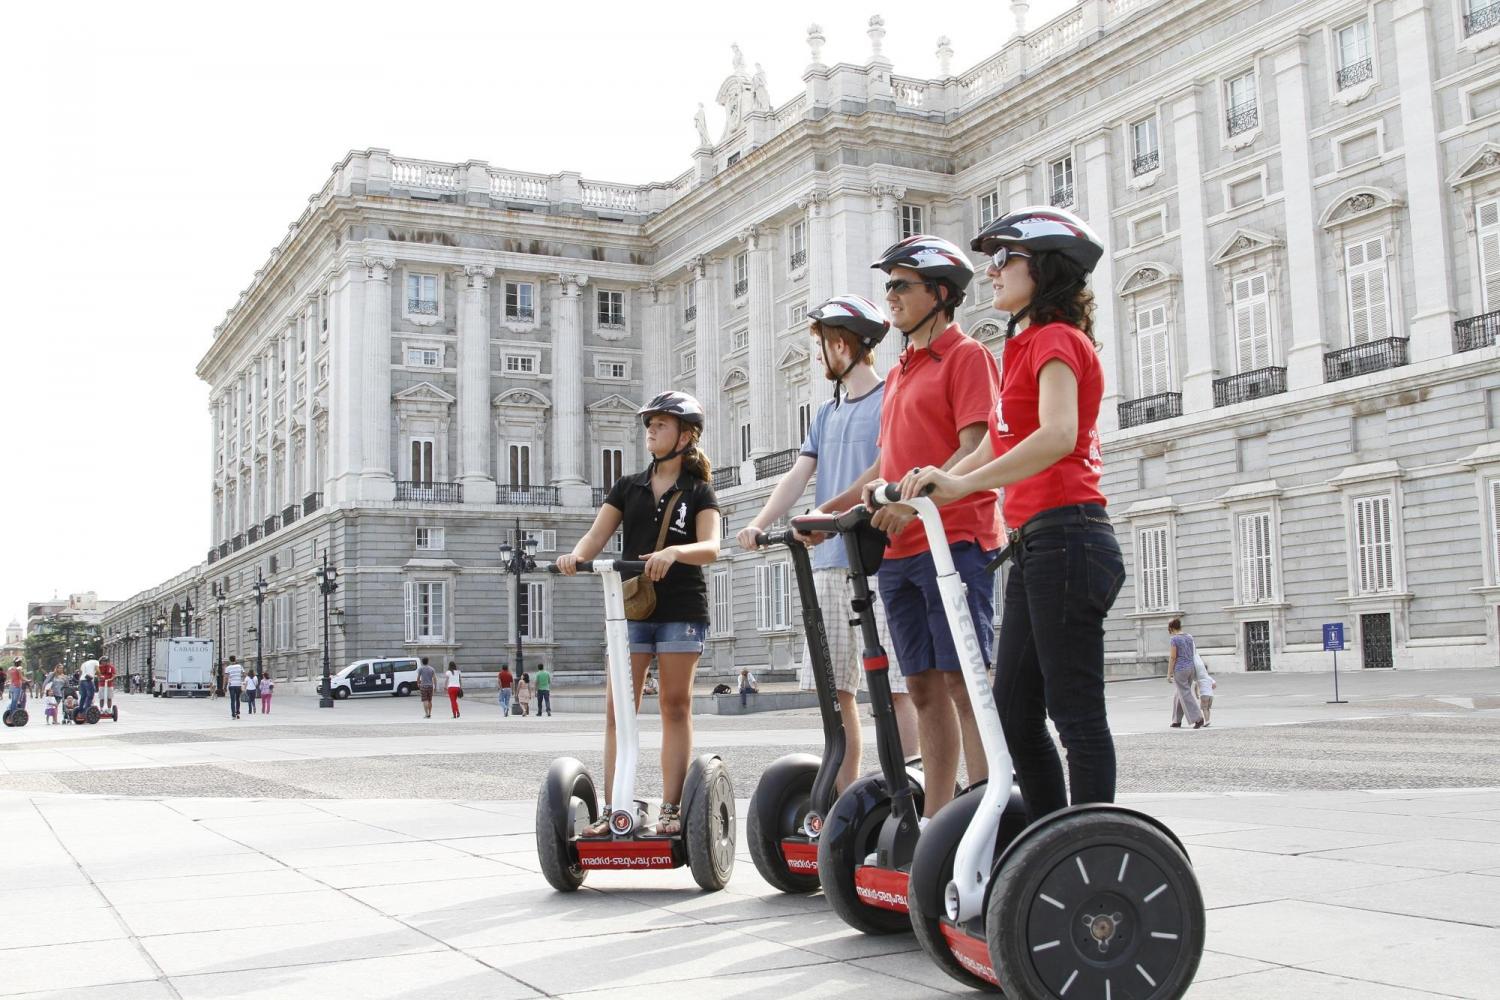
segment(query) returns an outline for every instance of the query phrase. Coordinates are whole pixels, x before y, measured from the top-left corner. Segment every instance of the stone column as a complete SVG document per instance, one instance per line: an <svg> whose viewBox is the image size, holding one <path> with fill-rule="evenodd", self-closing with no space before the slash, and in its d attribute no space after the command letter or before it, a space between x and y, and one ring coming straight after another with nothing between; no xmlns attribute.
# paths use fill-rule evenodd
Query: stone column
<svg viewBox="0 0 1500 1000"><path fill-rule="evenodd" d="M768 233L759 226L753 226L739 235L748 250L749 283L749 346L748 359L750 382L751 458L759 458L774 451L776 416L775 411L776 383L773 351L775 338L772 295L772 241Z"/></svg>
<svg viewBox="0 0 1500 1000"><path fill-rule="evenodd" d="M905 197L906 189L900 186L880 183L871 186L871 244L868 256L872 262L887 248L897 242L899 235L897 213L900 200ZM902 342L901 332L893 326L889 334L876 351L876 369L883 374L899 361ZM872 300L886 310L886 294L884 286L890 277L883 271L871 268Z"/></svg>
<svg viewBox="0 0 1500 1000"><path fill-rule="evenodd" d="M1184 413L1209 410L1212 406L1212 382L1217 374L1214 359L1214 330L1223 325L1213 323L1209 301L1207 236L1204 222L1201 138L1199 126L1198 88L1192 87L1178 97L1172 106L1179 199L1183 302L1176 319L1176 329L1182 332L1177 341L1185 345L1185 364L1182 368L1182 407Z"/></svg>
<svg viewBox="0 0 1500 1000"><path fill-rule="evenodd" d="M1084 145L1084 179L1088 201L1087 221L1105 243L1105 252L1091 274L1090 283L1095 299L1094 335L1101 345L1101 360L1105 374L1104 394L1098 420L1101 433L1118 428L1118 405L1121 399L1123 346L1126 342L1117 326L1112 231L1112 177L1110 167L1109 132L1100 132L1089 138Z"/></svg>
<svg viewBox="0 0 1500 1000"><path fill-rule="evenodd" d="M639 374L643 402L669 387L672 369L669 330L669 315L671 306L669 289L654 281L638 288L643 311L642 338L642 366Z"/></svg>
<svg viewBox="0 0 1500 1000"><path fill-rule="evenodd" d="M258 452L261 428L260 417L260 407L264 399L263 386L262 358L256 357L251 360L249 370L248 426L249 430L249 487L246 499L244 531L258 523L258 498L260 494L261 473L259 469Z"/></svg>
<svg viewBox="0 0 1500 1000"><path fill-rule="evenodd" d="M318 481L316 459L317 444L314 418L317 383L317 357L322 339L321 318L318 313L318 294L311 294L306 299L304 312L305 318L305 353L303 370L305 389L303 401L303 470L301 496L293 496L293 502L300 503L306 495L323 490L323 484Z"/></svg>
<svg viewBox="0 0 1500 1000"><path fill-rule="evenodd" d="M294 415L298 333L302 319L299 314L288 317L288 327L284 337L285 365L283 376L283 387L284 409L282 425L283 441L283 470L281 478L281 499L275 513L279 514L287 506L292 503L296 476L294 437L295 424Z"/></svg>
<svg viewBox="0 0 1500 1000"><path fill-rule="evenodd" d="M222 408L221 399L214 397L210 399L211 443L210 467L214 469L214 496L210 498L212 503L211 518L211 545L216 546L224 537L222 520L225 476L224 471L219 462L219 456L224 454L222 435L223 431Z"/></svg>
<svg viewBox="0 0 1500 1000"><path fill-rule="evenodd" d="M1422 0L1396 0L1393 19L1397 51L1403 53L1396 66L1399 87L1403 153L1412 247L1414 306L1409 328L1411 362L1452 354L1455 313L1450 269L1453 259L1449 234L1450 225L1456 226L1444 203L1443 153L1439 143L1432 33L1428 22L1430 5ZM1393 317L1396 335L1400 335L1401 317Z"/></svg>
<svg viewBox="0 0 1500 1000"><path fill-rule="evenodd" d="M363 375L362 337L365 306L364 286L368 269L358 260L345 261L336 274L329 295L329 433L326 503L330 504L361 499L360 482L365 443L365 397L360 388Z"/></svg>
<svg viewBox="0 0 1500 1000"><path fill-rule="evenodd" d="M390 273L395 265L394 259L386 257L369 257L364 259L367 275L363 290L365 302L361 358L363 363L362 405L365 435L362 457L360 499L390 502L395 496L394 477L391 467L391 294Z"/></svg>
<svg viewBox="0 0 1500 1000"><path fill-rule="evenodd" d="M495 502L495 479L491 473L490 458L492 452L490 406L491 367L488 281L494 274L494 268L470 265L462 270L457 317L458 333L459 481L463 488L463 496L465 504L491 504Z"/></svg>
<svg viewBox="0 0 1500 1000"><path fill-rule="evenodd" d="M559 487L563 504L569 506L588 506L592 497L583 472L583 454L585 439L585 426L583 401L582 292L588 281L588 275L565 273L557 275L559 294L552 354L553 484Z"/></svg>
<svg viewBox="0 0 1500 1000"><path fill-rule="evenodd" d="M1301 221L1286 227L1288 301L1292 340L1286 356L1288 388L1293 390L1323 383L1323 355L1327 350L1322 299L1319 284L1323 272L1318 253L1317 211L1313 186L1313 174L1307 137L1310 125L1305 37L1298 35L1272 57L1279 121L1285 219Z"/></svg>
<svg viewBox="0 0 1500 1000"><path fill-rule="evenodd" d="M695 325L695 395L706 408L718 397L718 305L712 273L714 268L712 260L706 256L698 256L690 263L690 270L695 287L695 299L697 311Z"/></svg>
<svg viewBox="0 0 1500 1000"><path fill-rule="evenodd" d="M808 261L808 291L807 308L811 310L834 295L833 284L833 256L828 198L825 191L815 190L800 198L797 205L806 213ZM809 350L808 373L813 385L819 385L823 378L823 363L817 351Z"/></svg>

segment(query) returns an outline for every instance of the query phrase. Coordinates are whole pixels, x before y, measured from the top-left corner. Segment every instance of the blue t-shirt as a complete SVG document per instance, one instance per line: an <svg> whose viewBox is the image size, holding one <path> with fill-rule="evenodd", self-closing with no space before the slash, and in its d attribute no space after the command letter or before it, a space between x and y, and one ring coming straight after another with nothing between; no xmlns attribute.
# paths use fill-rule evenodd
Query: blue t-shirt
<svg viewBox="0 0 1500 1000"><path fill-rule="evenodd" d="M818 460L814 497L819 506L848 488L877 459L884 381L862 397L843 399L837 407L831 399L820 405L799 452ZM816 547L812 554L813 569L847 569L848 563L843 541L833 537Z"/></svg>

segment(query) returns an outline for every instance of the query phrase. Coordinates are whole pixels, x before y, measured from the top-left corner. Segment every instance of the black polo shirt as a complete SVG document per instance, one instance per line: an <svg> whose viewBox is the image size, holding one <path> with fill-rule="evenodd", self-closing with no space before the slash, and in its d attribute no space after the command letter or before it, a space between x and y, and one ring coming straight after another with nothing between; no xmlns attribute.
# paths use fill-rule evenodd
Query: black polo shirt
<svg viewBox="0 0 1500 1000"><path fill-rule="evenodd" d="M669 519L663 547L697 542L696 518L700 511L720 508L711 485L683 471L674 487L667 490L658 502L651 487L652 470L649 466L644 472L619 479L604 500L622 513L623 549L621 558L635 560L655 550L663 516ZM657 599L656 610L648 620L654 622L686 622L709 624L709 614L706 584L702 567L677 562L672 565L663 579L655 583ZM666 510L667 501L681 491L670 512Z"/></svg>

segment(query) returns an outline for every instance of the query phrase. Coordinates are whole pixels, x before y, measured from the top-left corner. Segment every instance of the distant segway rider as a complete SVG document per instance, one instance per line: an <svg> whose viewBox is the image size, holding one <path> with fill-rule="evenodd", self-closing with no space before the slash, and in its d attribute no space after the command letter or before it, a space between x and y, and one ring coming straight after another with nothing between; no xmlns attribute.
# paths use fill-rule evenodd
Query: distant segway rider
<svg viewBox="0 0 1500 1000"><path fill-rule="evenodd" d="M952 242L930 235L917 235L893 244L871 265L888 273L886 304L894 323L908 339L899 361L888 373L882 414L879 464L864 478L898 482L909 470L928 465L950 468L984 442L987 420L999 397L999 374L991 351L965 334L953 318L974 275L966 254ZM949 627L925 530L907 506L878 509L871 522L892 538L879 573L881 603L885 606L897 659L917 709L926 785L923 810L929 819L952 798L961 740L970 783L987 778L988 766L966 688L960 657ZM943 527L956 571L965 585L967 602L981 652L988 666L993 636L993 574L985 570L1002 537L995 493L980 493L942 510Z"/></svg>
<svg viewBox="0 0 1500 1000"><path fill-rule="evenodd" d="M1001 401L989 418L989 433L978 450L947 471L927 467L905 478L901 490L908 497L931 485L939 505L1005 488L1004 512L1015 557L1006 582L995 689L1006 738L1029 810L1035 818L1068 805L1061 763L1046 723L1051 717L1066 751L1072 803L1114 801L1117 760L1105 705L1103 622L1124 580L1123 562L1101 492L1102 456L1096 423L1105 381L1092 331L1093 299L1086 280L1105 250L1098 236L1076 215L1052 207L1036 207L1011 213L985 227L970 246L991 258L986 271L994 283L994 308L1011 314L1004 351Z"/></svg>
<svg viewBox="0 0 1500 1000"><path fill-rule="evenodd" d="M821 304L807 314L827 379L835 383L833 399L822 404L813 418L793 467L781 478L762 509L736 537L742 549L753 550L759 534L788 514L816 473L815 502L819 511L839 512L828 503L845 492L877 459L880 420L885 384L875 372L873 352L889 331L890 323L874 303L858 295L839 295ZM841 713L846 720L858 719L855 702L864 678L861 635L841 609L848 609L852 597L847 554L840 539L824 541L820 538L802 538L814 547L811 558L819 606L825 611L825 624ZM917 715L899 669L888 673L905 756L918 754ZM861 773L862 727L852 722L844 727L845 753L835 786L840 792ZM805 648L799 679L802 690L816 690L810 652ZM874 613L884 647L891 648L885 609L876 601Z"/></svg>
<svg viewBox="0 0 1500 1000"><path fill-rule="evenodd" d="M80 677L79 687L78 712L85 713L93 704L97 689L94 673L90 670L85 670Z"/></svg>
<svg viewBox="0 0 1500 1000"><path fill-rule="evenodd" d="M99 662L98 671L98 685L101 711L108 713L114 704L114 694L117 671L111 660L106 657Z"/></svg>
<svg viewBox="0 0 1500 1000"><path fill-rule="evenodd" d="M692 683L709 624L707 589L702 568L717 559L720 534L720 511L711 482L711 464L699 445L705 422L703 407L687 393L671 391L658 394L638 411L645 429L645 444L653 459L648 469L619 479L612 487L587 534L555 563L562 573L574 575L577 563L597 557L617 530L624 528L621 558L646 560L645 577L654 583L655 608L647 617L628 622L635 704L639 708L644 677L654 655L660 672L659 707L663 729L661 755L663 798L657 834L681 833L681 796L692 748ZM606 695L605 788L612 789L615 763L615 722L612 703ZM606 803L590 835L607 833L611 804Z"/></svg>
<svg viewBox="0 0 1500 1000"><path fill-rule="evenodd" d="M25 689L25 679L22 671L17 661L12 661L6 672L6 680L9 690L9 698L5 712L8 714L20 707Z"/></svg>

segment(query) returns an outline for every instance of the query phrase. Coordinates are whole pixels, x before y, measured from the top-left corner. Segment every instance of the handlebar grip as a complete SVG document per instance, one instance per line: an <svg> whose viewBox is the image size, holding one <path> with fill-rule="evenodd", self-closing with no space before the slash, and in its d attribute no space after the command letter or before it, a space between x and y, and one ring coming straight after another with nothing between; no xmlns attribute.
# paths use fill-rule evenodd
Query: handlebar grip
<svg viewBox="0 0 1500 1000"><path fill-rule="evenodd" d="M576 573L595 573L595 562L608 562L615 571L625 573L643 573L646 564L645 560L599 560L579 561L576 565ZM547 573L561 574L561 570L553 563L546 566Z"/></svg>
<svg viewBox="0 0 1500 1000"><path fill-rule="evenodd" d="M793 540L790 530L772 533L758 532L756 536L756 548L762 548L780 545L790 545Z"/></svg>

